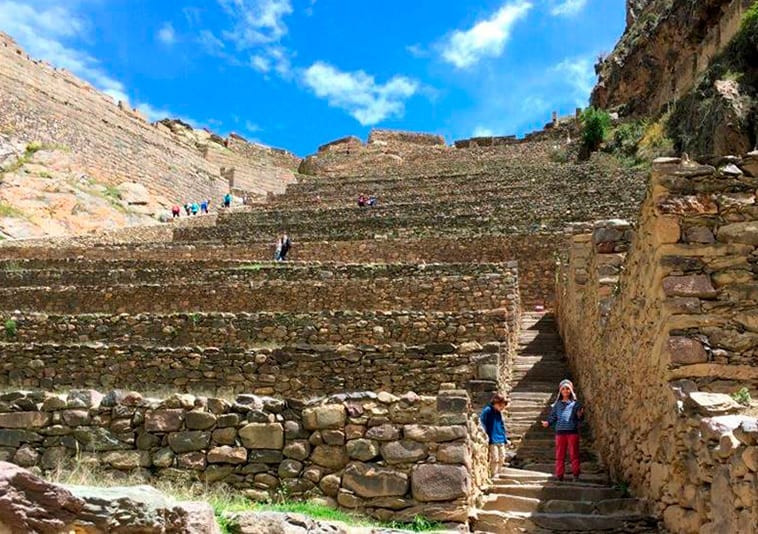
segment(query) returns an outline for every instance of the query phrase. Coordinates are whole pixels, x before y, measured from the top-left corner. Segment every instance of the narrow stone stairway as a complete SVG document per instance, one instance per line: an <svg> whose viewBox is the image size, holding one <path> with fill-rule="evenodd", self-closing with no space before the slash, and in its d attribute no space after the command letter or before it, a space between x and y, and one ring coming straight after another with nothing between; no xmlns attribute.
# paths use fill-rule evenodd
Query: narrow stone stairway
<svg viewBox="0 0 758 534"><path fill-rule="evenodd" d="M500 534L526 532L546 533L555 532L633 532L644 533L661 532L657 525L657 520L649 515L646 502L628 496L623 488L611 485L606 471L592 450L592 436L586 424L581 430L581 454L582 474L578 482L573 482L567 456L566 482L557 482L552 476L554 465L554 431L541 426L540 421L546 417L557 394L557 386L561 380L570 376L554 317L544 313L523 313L518 352L514 363L509 407L506 416L506 423L512 444L510 465L495 479L491 490L485 497L473 526L475 531Z"/></svg>

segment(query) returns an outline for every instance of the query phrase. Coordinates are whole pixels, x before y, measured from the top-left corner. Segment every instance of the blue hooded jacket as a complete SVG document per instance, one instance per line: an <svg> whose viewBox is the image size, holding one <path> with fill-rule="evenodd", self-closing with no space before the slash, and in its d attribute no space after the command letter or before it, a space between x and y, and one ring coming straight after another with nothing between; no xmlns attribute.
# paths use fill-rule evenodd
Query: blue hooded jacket
<svg viewBox="0 0 758 534"><path fill-rule="evenodd" d="M501 413L494 408L492 404L488 404L483 410L480 416L480 421L486 432L489 438L489 444L505 444L507 441L507 437L505 425Z"/></svg>

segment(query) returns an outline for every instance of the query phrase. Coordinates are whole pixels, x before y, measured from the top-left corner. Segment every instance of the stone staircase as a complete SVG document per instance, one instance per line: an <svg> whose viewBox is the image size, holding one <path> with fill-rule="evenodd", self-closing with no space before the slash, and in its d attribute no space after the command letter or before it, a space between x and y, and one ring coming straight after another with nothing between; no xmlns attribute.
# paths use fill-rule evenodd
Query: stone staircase
<svg viewBox="0 0 758 534"><path fill-rule="evenodd" d="M524 532L660 532L656 520L649 514L646 501L628 497L623 488L612 486L607 472L593 451L591 434L585 424L582 430L581 452L582 474L578 482L558 482L553 478L554 440L553 429L543 429L540 422L546 416L557 393L557 384L569 375L554 317L548 313L523 313L518 352L512 370L512 386L506 422L514 453L508 466L495 480L489 492L484 498L474 524L474 531L502 534ZM568 464L566 480L571 480L571 470Z"/></svg>

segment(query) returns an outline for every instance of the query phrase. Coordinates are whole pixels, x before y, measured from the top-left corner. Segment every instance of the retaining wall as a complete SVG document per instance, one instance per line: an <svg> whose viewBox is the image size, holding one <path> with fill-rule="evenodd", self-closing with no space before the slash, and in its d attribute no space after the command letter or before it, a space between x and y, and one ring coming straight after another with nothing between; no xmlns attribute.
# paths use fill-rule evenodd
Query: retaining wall
<svg viewBox="0 0 758 534"><path fill-rule="evenodd" d="M636 494L656 502L671 532L706 533L751 531L758 522L758 494L754 492L758 469L758 405L748 410L729 397L743 387L758 394L757 256L758 236L758 166L753 155L719 171L711 167L674 159L657 160L638 228L632 240L628 225L615 221L599 224L592 234L572 238L570 262L562 268L558 293L558 310L561 332L574 373L585 396L598 447L616 479L629 482Z"/></svg>
<svg viewBox="0 0 758 534"><path fill-rule="evenodd" d="M2 316L3 323L10 317L15 323L15 333L11 336L4 332L6 341L25 343L38 342L64 343L85 342L130 343L169 346L222 346L249 347L269 343L284 344L288 343L329 344L346 343L376 345L393 342L415 344L437 341L456 343L468 341L509 341L516 331L509 330L508 324L515 319L504 309L483 311L439 312L405 311L383 312L364 312L342 311L298 314L259 312L251 314L247 313L144 314L128 315L56 315L25 313L7 313Z"/></svg>
<svg viewBox="0 0 758 534"><path fill-rule="evenodd" d="M212 347L181 346L167 347L126 344L116 345L73 343L68 344L0 343L0 386L33 389L52 389L113 387L158 392L166 390L218 395L245 392L291 398L310 398L347 391L380 390L399 394L411 390L424 394L436 394L441 384L448 383L469 391L477 406L483 406L494 392L506 385L511 372L508 343L489 342L482 345L474 341L458 344L440 343L412 346L399 344L370 346L341 344L325 346L295 345L276 348Z"/></svg>
<svg viewBox="0 0 758 534"><path fill-rule="evenodd" d="M351 263L431 263L440 262L461 264L475 262L505 262L518 259L519 287L522 305L527 306L538 304L550 305L554 298L555 278L555 258L563 243L563 233L559 235L551 234L494 236L478 239L428 238L424 239L331 241L300 242L295 235L295 242L288 258L294 261L329 261ZM166 244L90 247L86 248L74 247L50 248L0 247L0 261L10 262L10 271L26 268L23 259L33 259L37 262L48 260L64 261L67 257L96 260L121 259L132 259L136 261L171 262L197 261L220 262L228 260L267 261L273 257L274 243L249 243L223 246L216 243L188 244L173 243ZM45 263L34 263L43 268Z"/></svg>
<svg viewBox="0 0 758 534"><path fill-rule="evenodd" d="M139 393L111 392L104 396L92 390L78 390L62 396L45 393L10 392L0 396L0 457L26 467L54 470L72 459L110 471L135 472L175 482L196 479L212 484L222 482L245 492L251 498L264 500L281 492L294 497L326 498L328 503L349 510L359 509L381 520L411 521L418 515L432 520L464 523L486 477L486 442L471 412L468 396L462 391L446 390L435 396L420 396L410 392L400 398L386 393L341 394L307 404L242 394L233 401L177 394L164 400L144 398Z"/></svg>

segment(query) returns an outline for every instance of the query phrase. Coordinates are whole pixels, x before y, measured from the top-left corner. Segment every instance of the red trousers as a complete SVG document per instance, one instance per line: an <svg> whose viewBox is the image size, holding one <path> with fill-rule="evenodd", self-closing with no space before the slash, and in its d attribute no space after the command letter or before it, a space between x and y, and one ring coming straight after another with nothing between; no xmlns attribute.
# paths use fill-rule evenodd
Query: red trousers
<svg viewBox="0 0 758 534"><path fill-rule="evenodd" d="M579 443L579 434L566 434L560 435L556 434L555 440L556 448L555 476L559 478L563 478L565 471L565 465L566 451L568 448L572 469L572 473L577 478L580 474Z"/></svg>

